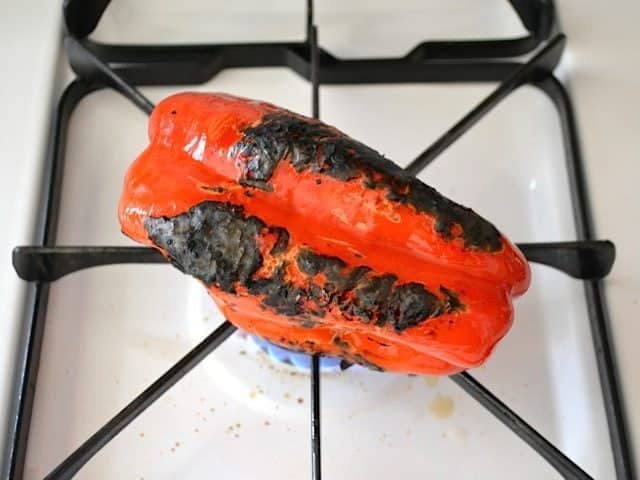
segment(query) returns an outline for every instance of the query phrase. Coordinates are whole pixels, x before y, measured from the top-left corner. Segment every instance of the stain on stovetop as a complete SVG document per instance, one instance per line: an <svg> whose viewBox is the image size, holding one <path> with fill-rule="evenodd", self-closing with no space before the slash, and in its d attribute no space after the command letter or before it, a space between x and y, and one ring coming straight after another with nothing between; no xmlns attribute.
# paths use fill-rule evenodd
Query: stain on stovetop
<svg viewBox="0 0 640 480"><path fill-rule="evenodd" d="M434 417L438 419L445 419L451 417L454 411L454 402L452 398L448 396L442 394L438 394L429 402L428 409L429 413Z"/></svg>

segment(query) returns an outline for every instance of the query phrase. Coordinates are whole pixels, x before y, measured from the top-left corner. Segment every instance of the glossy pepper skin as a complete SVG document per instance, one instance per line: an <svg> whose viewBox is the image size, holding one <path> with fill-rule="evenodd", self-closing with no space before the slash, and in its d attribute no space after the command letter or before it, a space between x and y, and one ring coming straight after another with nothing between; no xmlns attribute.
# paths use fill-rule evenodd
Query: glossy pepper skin
<svg viewBox="0 0 640 480"><path fill-rule="evenodd" d="M266 103L221 94L181 93L163 100L153 111L149 126L150 143L127 171L118 213L123 232L140 243L158 248L177 268L201 280L228 319L238 327L287 348L332 355L376 369L411 373L450 374L481 364L510 327L513 317L512 298L526 292L530 279L528 264L520 252L488 222L470 210L450 201L373 150L329 126Z"/></svg>

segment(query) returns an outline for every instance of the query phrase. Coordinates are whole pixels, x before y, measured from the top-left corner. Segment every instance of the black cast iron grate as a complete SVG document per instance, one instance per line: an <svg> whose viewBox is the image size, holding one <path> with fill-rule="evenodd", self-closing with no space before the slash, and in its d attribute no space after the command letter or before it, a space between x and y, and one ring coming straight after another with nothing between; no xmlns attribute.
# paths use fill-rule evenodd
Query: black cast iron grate
<svg viewBox="0 0 640 480"><path fill-rule="evenodd" d="M407 83L414 82L500 82L499 87L407 166L410 173L417 174L509 94L524 84L535 85L550 96L557 108L561 120L578 241L574 242L519 244L528 261L546 264L584 281L585 293L617 477L619 479L635 479L605 308L605 302L599 280L610 271L616 254L612 242L593 240L593 227L574 117L568 93L552 73L564 50L565 38L560 34L549 39L558 29L552 1L544 0L509 0L529 34L522 38L498 40L423 42L402 58L340 60L318 46L312 0L307 0L307 38L304 42L177 46L123 46L99 44L86 38L96 27L110 0L65 0L63 11L67 29L66 45L70 64L78 77L67 87L58 104L49 145L38 235L40 246L15 248L13 254L14 267L21 278L30 281L29 307L19 366L19 375L11 426L7 477L22 478L42 341L50 282L71 272L95 266L119 263L165 263L163 256L145 247L60 247L55 244L63 172L66 135L70 115L82 97L100 88L114 88L148 114L155 106L134 87L141 85L182 85L206 82L226 67L286 66L312 82L312 115L319 117L319 84ZM226 321L87 440L48 475L48 479L72 478L101 448L236 330ZM449 377L540 454L565 478L592 478L466 372ZM320 391L319 356L313 356L311 374L311 449L312 479L321 479ZM526 64L505 58L531 52L545 44Z"/></svg>

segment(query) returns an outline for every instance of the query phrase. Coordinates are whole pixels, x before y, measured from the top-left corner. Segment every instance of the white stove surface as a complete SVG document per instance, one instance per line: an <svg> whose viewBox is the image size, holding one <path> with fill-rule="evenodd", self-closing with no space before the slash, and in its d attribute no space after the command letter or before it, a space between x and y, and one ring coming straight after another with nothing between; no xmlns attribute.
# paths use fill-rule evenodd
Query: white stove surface
<svg viewBox="0 0 640 480"><path fill-rule="evenodd" d="M60 279L52 287L25 473L25 478L40 478L223 320L199 284L168 266L128 266L95 268ZM272 363L240 335L236 334L100 452L77 476L94 479L129 478L308 478L310 468L309 377ZM557 475L547 463L449 380L380 374L356 367L345 372L322 375L323 472L326 478L515 478L553 478ZM475 376L595 478L612 478L613 468L581 283L545 267L534 266L532 289L517 303L515 325L486 365L473 372ZM449 197L474 208L515 241L551 241L575 239L559 124L554 107L541 91L526 86L510 96L420 176ZM116 92L104 90L87 96L75 111L70 125L58 244L131 245L120 233L115 213L124 170L146 144L146 117ZM493 85L326 86L321 88L321 118L405 165L493 89ZM424 38L458 38L463 30L477 36L514 35L522 32L505 2L491 0L480 9L470 0L423 7L421 2L408 2L401 15L385 2L317 2L320 43L337 55L401 54ZM256 41L302 38L304 8L278 1L268 14L247 0L231 5L194 1L171 7L114 2L95 36L103 41ZM626 275L637 256L629 247L634 217L604 213L622 200L612 194L631 177L628 172L615 182L601 172L622 167L591 156L590 145L604 144L611 129L595 133L580 122L600 234L617 242L619 260L607 284L623 373L631 372L639 353L630 350L635 326L626 325L637 313L638 278ZM193 89L221 91L263 99L308 115L311 87L288 69L232 69ZM593 105L580 88L579 48L574 51L569 27L570 49L566 72L571 81L578 112ZM630 373L623 377L627 402L640 401L640 388ZM143 92L156 102L178 88L146 88ZM561 8L561 19L568 27L579 15ZM631 408L632 424L640 431L639 414ZM368 5L366 15L353 16L363 3ZM144 11L155 12L140 28ZM620 151L623 165L629 152Z"/></svg>

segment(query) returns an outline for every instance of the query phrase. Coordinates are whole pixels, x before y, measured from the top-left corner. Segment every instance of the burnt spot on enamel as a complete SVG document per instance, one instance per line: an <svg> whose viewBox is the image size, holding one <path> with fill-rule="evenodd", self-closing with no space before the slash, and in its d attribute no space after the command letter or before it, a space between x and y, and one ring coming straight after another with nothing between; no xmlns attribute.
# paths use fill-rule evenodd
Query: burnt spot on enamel
<svg viewBox="0 0 640 480"><path fill-rule="evenodd" d="M166 251L172 263L182 271L210 285L215 285L227 292L234 293L240 285L251 294L259 296L263 307L288 317L304 328L311 328L332 309L336 309L348 319L374 324L380 327L391 326L398 334L440 315L464 310L464 306L453 291L441 286L439 296L429 291L420 283L399 283L397 277L390 273L375 275L368 266L349 267L341 258L319 254L308 248L299 248L294 256L295 266L305 280L294 283L287 272L293 265L285 259L291 250L289 234L283 227L269 226L255 216L246 216L242 207L223 202L205 201L174 217L146 217L144 226L154 244ZM256 273L265 262L260 249L259 236L274 233L277 239L267 255L279 261L268 277Z"/></svg>
<svg viewBox="0 0 640 480"><path fill-rule="evenodd" d="M471 210L448 199L407 173L397 165L373 149L318 121L303 118L289 112L267 113L259 124L245 127L242 132L243 136L230 150L231 156L237 156L244 161L241 183L269 191L269 181L279 162L288 160L298 172L308 170L344 181L352 180L361 177L365 188L386 190L386 198L390 201L412 206L416 211L435 217L435 229L442 238L451 240L459 236L463 239L465 247L472 250L499 251L502 247L501 236L494 226ZM457 226L461 227L461 234L456 234Z"/></svg>
<svg viewBox="0 0 640 480"><path fill-rule="evenodd" d="M193 207L186 212L172 217L147 217L143 223L151 240L168 253L172 261L180 270L193 276L208 284L215 283L224 291L233 292L235 283L247 284L252 274L261 266L263 260L256 240L258 234L265 226L261 220L253 216L245 217L242 207L220 202L203 202Z"/></svg>

